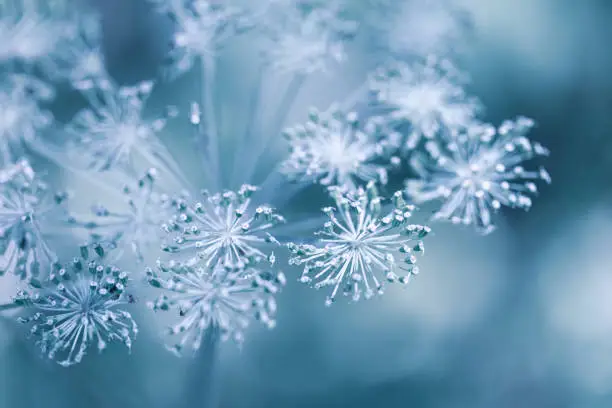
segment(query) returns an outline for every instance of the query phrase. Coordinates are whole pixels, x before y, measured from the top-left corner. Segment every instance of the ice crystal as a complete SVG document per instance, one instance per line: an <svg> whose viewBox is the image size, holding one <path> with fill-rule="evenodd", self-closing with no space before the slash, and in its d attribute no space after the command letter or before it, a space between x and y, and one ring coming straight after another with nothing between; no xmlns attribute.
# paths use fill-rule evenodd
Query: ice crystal
<svg viewBox="0 0 612 408"><path fill-rule="evenodd" d="M119 259L126 252L124 247L131 251L138 261L142 261L144 257L143 250L154 245L160 245L163 233L161 226L172 217L171 201L167 195L158 193L155 189L156 173L155 169L150 169L137 182L124 186L122 191L127 201L127 207L123 210L112 210L101 204L94 205L92 209L95 218L90 220L72 217L71 223L91 231L92 239L98 242L108 242L118 249L114 252Z"/></svg>
<svg viewBox="0 0 612 408"><path fill-rule="evenodd" d="M43 82L31 76L15 74L5 76L0 84L0 126L0 157L4 164L12 163L23 154L25 146L36 142L42 132L52 124L53 120L52 114L41 107L41 104L49 101L55 96L52 88Z"/></svg>
<svg viewBox="0 0 612 408"><path fill-rule="evenodd" d="M179 214L164 227L170 233L176 235L172 243L164 245L164 250L171 253L185 252L194 262L200 261L209 268L220 262L226 267L240 270L248 260L266 258L273 260L274 254L265 252L266 243L277 243L276 239L267 230L286 220L272 208L264 205L253 209L249 208L252 194L257 190L255 186L244 185L236 192L228 191L211 195L204 191L204 200L191 205L183 201L177 205Z"/></svg>
<svg viewBox="0 0 612 408"><path fill-rule="evenodd" d="M410 150L417 146L422 137L431 139L440 133L455 133L468 126L473 122L473 117L479 109L479 102L474 98L467 96L463 88L466 78L447 60L439 60L431 56L424 62L419 62L409 65L402 63L395 63L384 69L379 70L372 78L371 85L378 103L388 106L392 109L390 120L394 122L405 123L410 126L402 149Z"/></svg>
<svg viewBox="0 0 612 408"><path fill-rule="evenodd" d="M433 141L427 142L427 152L412 156L412 164L421 179L407 181L407 192L417 202L436 200L443 201L442 205L433 218L474 226L483 233L489 233L494 229L492 214L503 206L528 209L532 206L531 195L535 195L538 191L535 181L541 180L550 183L550 177L544 168L533 171L526 170L521 163L539 156L548 156L548 150L537 142L532 142L525 136L535 124L531 119L521 117L514 121L506 121L497 129L488 125L479 125L445 143Z"/></svg>
<svg viewBox="0 0 612 408"><path fill-rule="evenodd" d="M309 10L295 6L290 8L284 5L279 7L286 12L275 15L276 24L268 22L268 33L273 43L266 49L266 59L276 71L304 74L327 71L331 65L339 63L345 60L346 56L344 44L346 40L352 38L356 32L356 22L345 20L335 7L314 7Z"/></svg>
<svg viewBox="0 0 612 408"><path fill-rule="evenodd" d="M325 303L329 306L334 302L340 289L346 297L351 296L353 301L357 301L363 296L367 299L377 293L382 295L383 281L409 283L411 276L418 274L416 254L422 254L425 249L421 240L430 232L430 227L408 223L415 207L405 202L402 192L396 192L393 196L393 207L387 212L383 210L382 199L377 193L373 183L369 183L366 189L360 188L352 193L338 188L332 188L331 193L335 201L335 206L322 209L329 219L317 234L321 237L316 245L306 244L288 244L293 255L289 263L303 266L303 271L300 281L318 288L331 285L332 291Z"/></svg>
<svg viewBox="0 0 612 408"><path fill-rule="evenodd" d="M42 268L46 268L56 260L56 255L50 245L50 236L57 231L52 228L58 219L65 216L61 205L67 197L65 193L52 193L48 186L35 177L33 172L27 164L23 164L23 170L15 174L11 179L0 185L0 250L1 254L0 263L0 276L6 272L14 273L23 279L38 278Z"/></svg>
<svg viewBox="0 0 612 408"><path fill-rule="evenodd" d="M79 112L65 128L70 138L69 150L75 160L79 161L86 160L86 168L96 171L123 170L133 174L138 160L143 160L149 166L162 170L167 170L176 168L167 150L157 136L167 123L168 115L151 121L142 118L144 106L153 88L153 81L145 81L133 86L119 87L108 80L96 81L85 81L80 84L80 88L91 106ZM169 111L169 115L174 113Z"/></svg>
<svg viewBox="0 0 612 408"><path fill-rule="evenodd" d="M221 2L209 0L180 0L160 1L156 0L159 10L170 16L175 23L176 30L173 36L172 47L169 59L174 74L179 74L191 68L195 59L207 55L214 55L227 39L247 29L249 24L245 16L239 9L225 5Z"/></svg>
<svg viewBox="0 0 612 408"><path fill-rule="evenodd" d="M30 332L37 340L37 344L45 355L50 359L55 360L62 366L69 366L81 362L89 347L94 343L99 352L103 351L111 341L120 341L131 349L133 339L138 331L137 326L130 313L121 308L134 299L126 293L128 274L120 269L103 264L101 259L90 259L88 247L83 247L81 257L74 259L70 265L65 267L59 264L54 264L49 283L33 293L21 291L14 301L34 311L33 315L19 320L32 326ZM100 254L104 253L100 247L95 247L95 251Z"/></svg>
<svg viewBox="0 0 612 408"><path fill-rule="evenodd" d="M340 185L353 188L360 183L364 184L371 180L381 181L384 185L387 180L387 173L384 165L378 162L378 158L384 152L384 144L378 142L386 136L381 133L381 127L377 124L375 119L368 120L363 126L359 123L357 115L354 111L346 114L333 106L329 111L323 113L313 109L310 114L310 119L306 124L285 130L284 134L290 145L290 155L281 166L281 171L292 180L302 182L317 182L323 185Z"/></svg>
<svg viewBox="0 0 612 408"><path fill-rule="evenodd" d="M159 274L151 269L147 270L150 285L165 292L155 301L148 304L155 311L177 310L180 321L169 328L169 335L180 335L180 340L168 349L180 355L186 345L195 352L200 348L204 332L214 327L220 329L223 340L231 338L240 344L243 340L245 329L252 320L260 321L269 328L273 328L275 324L276 303L274 296L285 284L285 276L281 273L261 272L258 265L248 263L242 271L232 271L224 268L222 264L217 264L210 268L206 267L181 263L172 263L165 265L158 263Z"/></svg>

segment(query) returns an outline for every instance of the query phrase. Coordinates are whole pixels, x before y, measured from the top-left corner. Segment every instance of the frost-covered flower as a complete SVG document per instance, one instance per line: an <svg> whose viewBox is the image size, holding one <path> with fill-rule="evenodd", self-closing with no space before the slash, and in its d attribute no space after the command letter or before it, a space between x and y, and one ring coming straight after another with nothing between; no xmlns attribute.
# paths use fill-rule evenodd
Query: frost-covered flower
<svg viewBox="0 0 612 408"><path fill-rule="evenodd" d="M421 240L430 232L430 227L408 223L415 207L406 203L401 192L396 192L393 196L393 207L387 212L383 210L382 201L373 184L369 183L366 189L360 188L352 193L334 187L330 191L335 201L336 206L322 209L329 219L317 234L321 237L316 245L306 244L288 244L293 255L289 263L296 265L303 265L303 271L300 281L312 285L317 289L326 286L332 286L332 294L327 297L326 305L331 305L335 300L340 289L345 296L351 296L353 301L358 301L362 295L367 299L377 293L382 294L384 281L393 282L408 283L412 275L418 274L416 254L423 253L424 247Z"/></svg>
<svg viewBox="0 0 612 408"><path fill-rule="evenodd" d="M0 276L6 272L14 273L23 279L32 279L38 277L42 268L46 268L56 260L56 255L50 244L52 235L57 233L56 224L65 214L62 205L67 197L65 193L52 193L47 186L34 176L33 170L25 163L23 170L7 181L0 185Z"/></svg>
<svg viewBox="0 0 612 408"><path fill-rule="evenodd" d="M27 75L11 74L4 77L0 85L0 159L5 165L13 162L23 155L26 144L35 144L43 131L53 123L53 117L50 112L41 107L42 103L49 102L54 96L54 90L45 83L33 77Z"/></svg>
<svg viewBox="0 0 612 408"><path fill-rule="evenodd" d="M176 25L176 30L173 35L172 48L169 57L172 73L179 74L191 68L196 58L208 55L213 55L224 45L225 41L248 28L249 24L244 14L237 8L226 5L222 2L210 0L154 0L160 11L169 15Z"/></svg>
<svg viewBox="0 0 612 408"><path fill-rule="evenodd" d="M267 243L277 244L276 239L267 231L286 220L272 208L264 205L254 209L249 207L252 195L258 188L244 184L237 192L228 191L211 195L204 191L204 200L191 205L180 201L177 206L179 214L165 226L165 231L176 235L172 243L163 246L163 250L172 253L185 252L195 264L200 261L209 268L220 262L226 267L233 269L240 269L251 259L274 259L274 254L265 252Z"/></svg>
<svg viewBox="0 0 612 408"><path fill-rule="evenodd" d="M355 35L357 26L355 22L345 19L336 7L311 7L308 11L303 7L289 7L282 5L276 14L270 11L271 18L265 20L265 30L272 43L267 46L264 53L267 60L275 70L282 72L296 73L305 75L328 70L329 66L344 61L346 56L344 43Z"/></svg>
<svg viewBox="0 0 612 408"><path fill-rule="evenodd" d="M45 70L54 70L56 53L63 44L73 38L75 34L75 25L63 14L58 12L53 0L5 0L0 3L0 48L0 65L20 63L27 68L35 65Z"/></svg>
<svg viewBox="0 0 612 408"><path fill-rule="evenodd" d="M168 349L179 355L187 345L194 352L200 348L204 333L214 327L220 329L222 341L231 338L240 344L244 338L244 331L252 319L260 322L272 329L275 325L276 302L273 296L285 285L286 279L282 273L262 272L257 264L246 264L244 271L231 271L218 264L210 268L180 263L172 263L165 265L158 263L159 274L151 269L146 270L151 287L161 288L164 292L155 302L149 302L149 307L156 311L176 311L180 320L169 328L169 335L180 335L180 340Z"/></svg>
<svg viewBox="0 0 612 408"><path fill-rule="evenodd" d="M534 171L526 170L521 163L540 156L547 156L550 152L539 143L531 141L525 136L534 125L533 120L521 117L514 121L506 121L497 129L488 125L473 126L468 133L464 133L446 142L429 141L426 146L427 153L415 154L410 162L421 179L407 181L407 193L417 202L436 200L443 201L442 205L433 218L474 226L483 233L488 233L494 230L492 213L505 206L528 210L532 204L531 195L535 195L538 190L535 182L541 180L550 183L551 178L544 168Z"/></svg>
<svg viewBox="0 0 612 408"><path fill-rule="evenodd" d="M114 251L117 259L123 257L126 251L133 253L138 261L142 261L144 257L143 250L154 245L160 246L164 233L160 227L173 216L170 197L155 191L156 169L149 169L144 176L137 181L125 186L122 191L127 201L127 206L122 210L112 210L103 204L94 205L91 210L96 218L87 220L83 217L72 217L70 223L85 228L90 232L94 241L99 242L108 242L118 249Z"/></svg>
<svg viewBox="0 0 612 408"><path fill-rule="evenodd" d="M283 163L280 169L289 179L300 182L315 182L325 185L342 185L353 189L360 183L364 184L371 180L379 181L385 185L387 178L386 168L379 162L379 156L385 151L385 145L379 141L388 136L381 133L381 128L375 119L369 119L362 127L355 112L345 113L333 107L328 112L320 112L313 109L310 114L310 119L306 124L287 129L283 132L290 144L290 155Z"/></svg>
<svg viewBox="0 0 612 408"><path fill-rule="evenodd" d="M130 313L121 308L127 304L133 302L133 298L125 292L128 282L128 273L117 268L103 264L100 259L90 259L89 250L83 246L81 258L75 258L70 265L65 266L54 264L49 283L34 292L21 291L14 301L34 312L30 317L20 318L21 322L32 325L30 332L36 339L41 350L49 359L56 360L61 366L69 366L81 362L89 347L94 343L99 352L103 351L111 341L120 341L131 349L133 339L137 334L138 328ZM99 246L94 249L99 255L104 253Z"/></svg>
<svg viewBox="0 0 612 408"><path fill-rule="evenodd" d="M96 81L82 81L79 87L91 105L87 109L80 110L64 130L70 137L68 152L77 163L85 160L84 167L96 171L119 170L134 174L139 160L147 167L153 167L163 171L174 171L176 166L171 156L164 145L157 137L157 133L163 129L168 119L175 112L169 111L167 116L150 121L143 118L144 106L153 88L153 81L145 81L133 86L119 87L108 80Z"/></svg>
<svg viewBox="0 0 612 408"><path fill-rule="evenodd" d="M440 133L456 133L472 123L475 114L479 111L480 105L477 99L467 95L463 88L466 78L447 60L439 60L431 56L424 62L419 62L409 65L402 63L396 63L377 72L371 79L371 88L375 95L378 103L387 106L392 109L390 116L391 121L408 124L409 128L403 148L410 150L416 146L422 137L432 138Z"/></svg>

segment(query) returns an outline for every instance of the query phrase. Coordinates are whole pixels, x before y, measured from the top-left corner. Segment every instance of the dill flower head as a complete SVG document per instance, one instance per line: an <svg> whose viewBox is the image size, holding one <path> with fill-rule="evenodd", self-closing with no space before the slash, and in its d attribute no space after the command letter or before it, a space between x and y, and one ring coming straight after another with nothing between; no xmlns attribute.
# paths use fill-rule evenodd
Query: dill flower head
<svg viewBox="0 0 612 408"><path fill-rule="evenodd" d="M345 113L334 107L327 112L311 111L309 120L306 124L286 129L283 136L289 141L290 149L290 156L282 163L281 170L290 180L302 182L315 182L325 185L339 185L353 188L361 182L376 181L386 184L387 178L387 172L384 163L380 162L379 158L385 150L385 144L380 141L386 136L375 119L367 120L365 124L361 125L355 112Z"/></svg>
<svg viewBox="0 0 612 408"><path fill-rule="evenodd" d="M0 185L0 275L9 272L28 280L39 277L42 268L46 268L57 259L55 253L50 245L52 236L59 232L56 228L62 228L55 222L66 215L62 205L68 196L64 193L54 193L50 191L49 187L36 177L34 173L27 163L21 163L18 168L10 167L7 174L10 178Z"/></svg>
<svg viewBox="0 0 612 408"><path fill-rule="evenodd" d="M407 192L416 202L441 201L442 205L434 215L434 219L451 221L456 224L474 225L478 231L486 234L494 230L492 214L504 206L528 210L532 204L532 196L538 193L537 181L552 182L549 173L542 167L536 170L527 170L522 163L537 157L547 156L550 152L539 143L530 141L526 135L534 125L533 120L523 117L513 121L506 121L497 129L489 125L474 125L466 132L444 141L430 141L426 146L427 152L413 155L411 159L412 166L421 178L406 182Z"/></svg>
<svg viewBox="0 0 612 408"><path fill-rule="evenodd" d="M415 208L404 201L402 192L394 193L392 207L387 211L383 210L382 199L378 194L373 183L369 183L366 189L360 188L354 191L332 188L331 194L335 202L335 207L327 207L322 210L330 218L317 234L317 244L289 244L289 248L293 255L290 260L291 264L304 266L300 281L318 288L330 286L332 290L325 303L329 306L334 302L339 292L351 297L353 301L358 301L362 296L369 300L374 294L383 294L383 281L407 284L411 277L419 273L416 255L424 252L422 239L429 234L431 228L421 225L410 224L409 220Z"/></svg>
<svg viewBox="0 0 612 408"><path fill-rule="evenodd" d="M220 329L222 340L233 339L240 344L244 339L244 331L252 320L259 321L269 328L276 326L274 318L277 307L274 297L285 284L286 280L283 274L261 271L261 263L249 261L241 271L227 269L220 262L211 267L172 262L167 265L158 262L157 272L151 269L146 272L151 286L165 291L157 300L149 303L149 307L155 311L172 311L178 314L179 321L169 328L168 335L178 336L180 340L168 348L179 356L186 346L195 352L200 348L204 334L208 330L214 328Z"/></svg>
<svg viewBox="0 0 612 408"><path fill-rule="evenodd" d="M33 312L32 316L20 318L21 322L31 325L30 333L36 339L36 343L48 358L56 361L64 367L80 363L91 345L101 353L111 341L120 341L130 350L133 338L138 334L138 328L130 313L122 308L127 304L133 302L133 298L125 292L128 282L128 273L117 268L105 265L100 258L105 254L101 246L94 246L98 259L94 259L87 247L81 247L81 257L75 258L69 266L55 264L47 282L35 291L21 291L14 300Z"/></svg>
<svg viewBox="0 0 612 408"><path fill-rule="evenodd" d="M173 220L164 226L165 230L175 236L173 242L163 246L164 251L172 253L183 253L190 258L192 263L202 262L208 269L220 262L226 267L233 269L241 269L247 261L258 258L270 258L274 255L266 251L267 244L278 244L277 240L267 231L286 220L272 208L264 205L254 208L250 207L251 197L257 188L250 185L244 185L237 191L228 191L211 195L204 191L204 200L191 204L180 200L177 205L178 213Z"/></svg>

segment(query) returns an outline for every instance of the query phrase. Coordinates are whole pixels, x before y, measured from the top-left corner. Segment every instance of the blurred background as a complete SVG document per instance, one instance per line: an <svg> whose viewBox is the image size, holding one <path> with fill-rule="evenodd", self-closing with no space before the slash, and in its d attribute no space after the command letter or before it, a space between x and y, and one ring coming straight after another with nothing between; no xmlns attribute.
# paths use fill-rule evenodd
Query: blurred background
<svg viewBox="0 0 612 408"><path fill-rule="evenodd" d="M469 229L442 224L432 225L435 233L427 242L420 275L406 288L389 288L385 296L356 304L339 302L331 308L324 307L324 295L297 283L299 271L288 268L289 285L279 298L278 327L271 332L254 327L241 350L231 343L223 345L220 402L222 408L335 408L345 407L492 408L519 407L550 408L612 408L612 90L612 2L605 0L462 0L472 19L473 29L458 58L459 65L473 77L468 90L482 100L486 108L485 119L494 123L523 114L536 120L537 126L530 136L552 150L545 164L553 179L553 185L543 186L531 212L503 211L497 231L483 238ZM186 362L166 352L157 337L158 324L144 306L138 316L143 330L130 357L119 346L100 357L92 353L84 363L67 370L40 359L15 322L0 319L0 408L123 408L174 407L186 369ZM103 14L104 50L110 70L119 82L130 83L155 76L167 50L171 27L164 17L154 14L144 0L91 0ZM292 123L305 119L308 105L323 107L349 93L372 64L368 42L357 42L351 50L351 60L337 72L308 84L288 119ZM227 53L222 72L224 116L240 121L250 63L239 47ZM171 103L185 110L193 98L193 76L187 75L173 82L158 85L149 104L152 113ZM176 157L189 157L184 125L175 122L166 131L163 137ZM82 103L78 96L66 94L55 109L58 119L69 118ZM81 192L94 189L66 176L64 182ZM14 292L10 282L4 279L0 292L5 300Z"/></svg>

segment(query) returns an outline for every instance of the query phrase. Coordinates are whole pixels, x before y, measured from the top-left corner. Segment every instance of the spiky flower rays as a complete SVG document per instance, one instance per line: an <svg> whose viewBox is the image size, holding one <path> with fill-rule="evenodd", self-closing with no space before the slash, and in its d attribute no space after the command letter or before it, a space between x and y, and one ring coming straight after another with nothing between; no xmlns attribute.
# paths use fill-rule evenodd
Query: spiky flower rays
<svg viewBox="0 0 612 408"><path fill-rule="evenodd" d="M21 322L31 325L30 333L35 338L42 352L50 359L55 360L62 366L69 366L81 362L89 347L93 345L101 353L110 342L119 341L131 349L133 338L138 334L138 328L130 313L122 308L131 302L131 298L126 292L129 274L114 267L105 265L98 259L90 259L89 249L83 247L81 258L75 258L69 266L54 265L49 281L41 289L34 292L21 291L14 301L33 312L32 316L20 318ZM100 256L104 252L99 246L94 249Z"/></svg>
<svg viewBox="0 0 612 408"><path fill-rule="evenodd" d="M305 125L287 129L284 134L290 144L290 155L281 166L281 171L291 180L301 182L317 182L325 186L334 185L344 186L354 189L362 182L377 181L386 184L387 172L384 164L380 158L385 150L384 139L388 138L375 117L360 125L356 112L344 113L333 106L328 112L311 111L309 120Z"/></svg>
<svg viewBox="0 0 612 408"><path fill-rule="evenodd" d="M332 64L337 64L346 60L345 42L355 35L357 27L355 22L344 19L335 5L316 7L306 10L296 5L276 4L268 10L274 23L266 30L272 43L265 53L267 60L275 71L303 75L307 75L317 72L327 72Z"/></svg>
<svg viewBox="0 0 612 408"><path fill-rule="evenodd" d="M301 282L312 285L316 288L332 286L331 294L327 297L326 304L331 306L340 292L357 302L362 296L368 299L377 293L382 294L384 281L393 282L408 283L411 276L416 275L418 271L416 254L422 253L424 249L421 239L428 235L430 227L408 223L414 208L406 203L401 192L395 193L393 197L393 208L387 213L383 213L382 199L378 195L372 182L366 189L360 188L353 192L346 191L336 188L331 190L336 206L322 209L330 219L317 234L321 237L316 245L306 244L288 244L293 256L289 263L303 266ZM400 253L405 259L398 260Z"/></svg>
<svg viewBox="0 0 612 408"><path fill-rule="evenodd" d="M172 217L174 201L166 194L159 192L156 187L157 173L155 169L149 169L140 179L133 183L126 184L122 191L126 205L119 209L111 209L103 204L97 204L92 207L93 216L71 216L70 224L83 228L88 231L95 242L106 242L117 248L114 254L118 259L130 254L134 255L137 261L142 262L145 257L145 250L155 246L159 246L165 234L161 227Z"/></svg>
<svg viewBox="0 0 612 408"><path fill-rule="evenodd" d="M133 86L118 87L109 80L104 79L100 81L85 80L78 85L90 104L90 107L80 111L66 127L66 131L71 137L69 149L74 159L78 159L87 169L99 172L111 170L118 170L137 176L139 165L143 160L147 167L153 167L179 177L180 170L163 144L157 137L157 133L163 129L169 117L174 115L174 110L170 109L165 116L149 122L143 118L144 105L153 88L153 82L145 81Z"/></svg>
<svg viewBox="0 0 612 408"><path fill-rule="evenodd" d="M164 293L155 301L149 303L149 307L156 311L177 310L179 317L179 322L171 326L168 333L173 336L180 336L180 340L169 348L175 353L180 354L186 346L195 352L200 348L204 333L214 327L220 329L222 340L232 339L241 344L244 338L244 331L252 320L259 321L269 328L273 328L275 324L274 316L277 308L274 296L284 285L286 280L283 274L262 271L257 263L247 263L241 271L227 270L220 262L211 268L172 262L166 266L158 262L158 273L148 268L147 275L151 286L162 289Z"/></svg>
<svg viewBox="0 0 612 408"><path fill-rule="evenodd" d="M535 124L531 119L522 117L514 121L506 121L497 129L489 125L473 126L468 133L462 134L446 142L438 142L432 141L427 144L427 153L413 155L412 165L421 179L407 181L407 192L417 202L436 200L443 201L442 205L433 218L474 226L483 233L490 233L494 228L492 214L504 206L528 210L532 204L531 196L538 193L536 181L552 182L544 167L534 171L526 170L521 163L525 161L548 155L549 151L537 142L532 142L525 136Z"/></svg>
<svg viewBox="0 0 612 408"><path fill-rule="evenodd" d="M0 83L0 105L2 109L0 113L0 159L3 165L7 165L16 161L21 157L27 146L31 146L39 141L40 136L53 122L53 115L40 105L52 100L55 95L54 90L47 84L31 76L18 74L9 74L4 77Z"/></svg>
<svg viewBox="0 0 612 408"><path fill-rule="evenodd" d="M173 242L163 247L164 251L172 253L183 253L190 258L189 264L203 263L208 269L220 262L225 268L241 270L248 260L267 259L273 262L273 253L264 252L266 244L277 244L276 240L268 231L273 227L286 221L269 206L259 206L254 210L249 207L252 194L257 190L255 186L245 185L236 192L230 191L210 195L204 191L205 199L190 205L183 201L178 203L178 215L165 226L166 231L175 235Z"/></svg>
<svg viewBox="0 0 612 408"><path fill-rule="evenodd" d="M442 133L456 133L470 126L480 109L480 104L478 100L467 95L463 87L466 81L466 77L447 60L441 60L434 57L429 57L423 62L418 62L411 65L403 63L394 63L380 69L371 77L370 86L376 98L376 102L391 109L389 117L391 123L409 126L401 149L409 151L415 148L422 138L431 139L438 136Z"/></svg>
<svg viewBox="0 0 612 408"><path fill-rule="evenodd" d="M55 66L54 60L62 44L76 36L76 26L66 19L64 15L55 8L52 1L34 0L5 0L0 5L0 36L3 40L0 46L0 65L19 63L28 67L37 65L46 70L53 70Z"/></svg>
<svg viewBox="0 0 612 408"><path fill-rule="evenodd" d="M65 193L52 193L47 185L41 182L34 174L29 165L23 164L18 171L11 171L10 179L0 185L0 249L1 253L0 262L0 274L10 272L30 281L39 277L41 269L46 268L56 260L55 252L50 245L50 232L57 232L55 224L66 216L62 205L67 197Z"/></svg>

